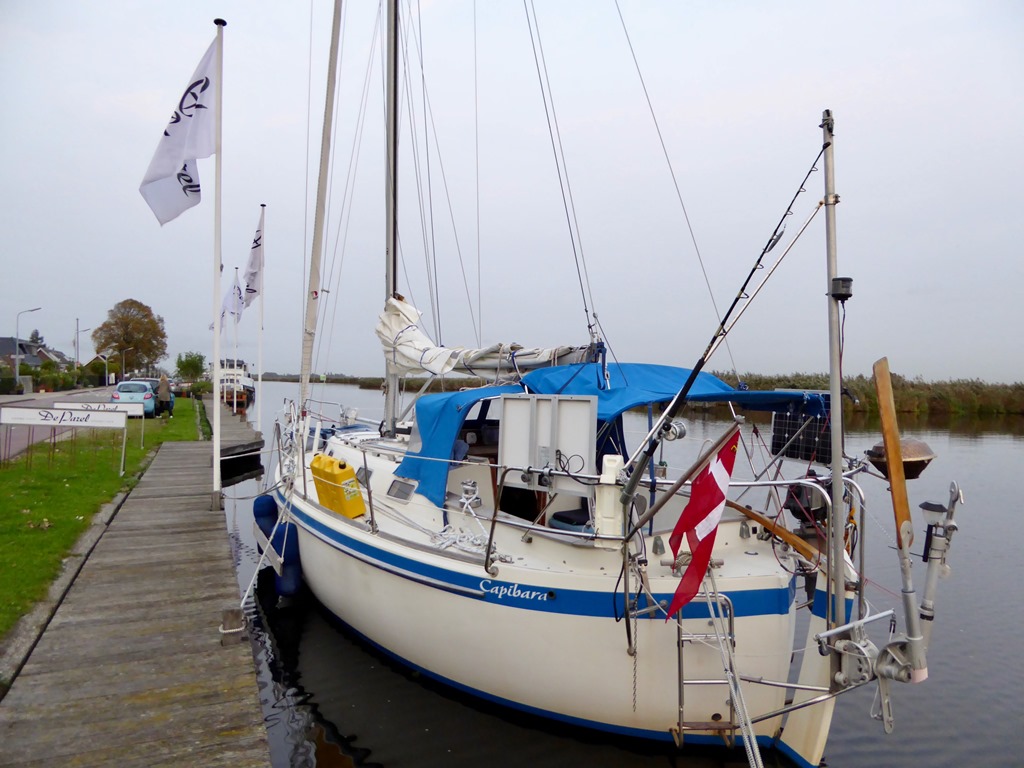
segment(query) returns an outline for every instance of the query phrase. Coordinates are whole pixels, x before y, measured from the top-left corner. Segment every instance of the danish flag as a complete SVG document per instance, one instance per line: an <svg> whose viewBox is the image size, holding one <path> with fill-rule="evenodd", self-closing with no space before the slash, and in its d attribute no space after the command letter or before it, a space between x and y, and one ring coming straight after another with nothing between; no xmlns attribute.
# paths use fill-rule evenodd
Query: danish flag
<svg viewBox="0 0 1024 768"><path fill-rule="evenodd" d="M727 492L736 457L739 434L739 425L735 424L723 447L701 470L692 484L690 499L677 522L669 541L674 556L678 556L680 545L685 534L690 549L691 559L680 581L668 610L667 621L697 594L709 565L718 527L725 505Z"/></svg>

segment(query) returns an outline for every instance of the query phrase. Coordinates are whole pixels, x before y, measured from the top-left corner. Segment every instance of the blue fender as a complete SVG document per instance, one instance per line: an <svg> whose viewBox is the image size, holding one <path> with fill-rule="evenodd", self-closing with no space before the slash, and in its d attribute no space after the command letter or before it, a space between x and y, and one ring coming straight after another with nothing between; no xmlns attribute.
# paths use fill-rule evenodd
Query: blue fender
<svg viewBox="0 0 1024 768"><path fill-rule="evenodd" d="M278 519L278 509L277 504L273 497L269 495L261 495L256 498L253 503L253 516L256 523L263 535L269 538L274 527ZM262 547L257 546L261 555L262 553Z"/></svg>
<svg viewBox="0 0 1024 768"><path fill-rule="evenodd" d="M296 595L301 587L302 580L297 528L294 523L286 523L278 526L277 530L271 540L271 545L283 561L281 574L275 576L275 587L279 596L288 597Z"/></svg>

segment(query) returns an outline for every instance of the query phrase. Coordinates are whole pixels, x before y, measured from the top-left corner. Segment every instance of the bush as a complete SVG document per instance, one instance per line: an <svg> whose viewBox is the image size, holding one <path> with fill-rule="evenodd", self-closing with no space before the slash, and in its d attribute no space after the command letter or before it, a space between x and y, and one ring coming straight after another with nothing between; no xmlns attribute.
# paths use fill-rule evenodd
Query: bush
<svg viewBox="0 0 1024 768"><path fill-rule="evenodd" d="M212 382L208 381L196 381L191 386L191 393L194 395L203 395L212 393Z"/></svg>

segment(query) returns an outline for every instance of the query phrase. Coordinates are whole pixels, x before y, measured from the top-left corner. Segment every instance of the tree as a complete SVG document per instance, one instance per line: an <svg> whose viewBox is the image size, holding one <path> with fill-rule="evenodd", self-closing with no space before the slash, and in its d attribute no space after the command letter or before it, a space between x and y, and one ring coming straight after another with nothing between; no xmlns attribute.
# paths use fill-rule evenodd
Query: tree
<svg viewBox="0 0 1024 768"><path fill-rule="evenodd" d="M188 352L183 354L179 354L176 361L176 372L179 377L188 381L194 382L202 376L205 370L205 358L202 354L195 352Z"/></svg>
<svg viewBox="0 0 1024 768"><path fill-rule="evenodd" d="M118 355L128 350L125 367L140 368L153 366L167 355L167 341L163 317L154 314L150 307L134 299L127 299L115 305L108 313L107 319L92 332L91 336L96 350L109 354Z"/></svg>
<svg viewBox="0 0 1024 768"><path fill-rule="evenodd" d="M43 336L39 333L38 329L33 329L29 337L29 342L34 345L44 346L45 342Z"/></svg>

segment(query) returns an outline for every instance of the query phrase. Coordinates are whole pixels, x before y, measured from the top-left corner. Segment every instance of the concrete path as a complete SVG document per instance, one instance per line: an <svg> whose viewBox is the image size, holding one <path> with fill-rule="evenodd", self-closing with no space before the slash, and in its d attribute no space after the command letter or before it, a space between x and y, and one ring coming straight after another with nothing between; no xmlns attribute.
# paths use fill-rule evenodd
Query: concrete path
<svg viewBox="0 0 1024 768"><path fill-rule="evenodd" d="M113 387L94 388L57 392L38 392L19 395L0 395L0 408L7 406L19 408L28 407L48 408L59 402L80 400L86 402L108 402ZM59 439L72 431L72 427L59 427L53 428L0 425L0 460L8 460L25 451L29 445L46 441Z"/></svg>

